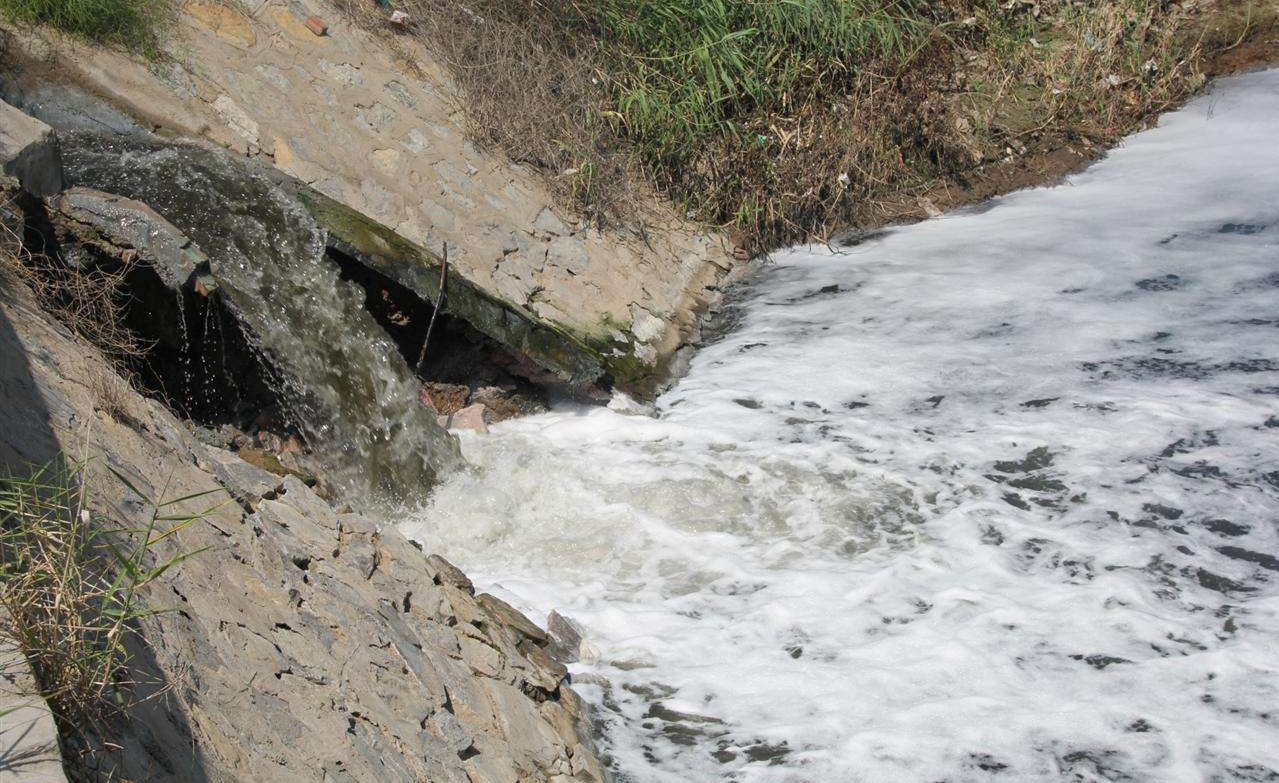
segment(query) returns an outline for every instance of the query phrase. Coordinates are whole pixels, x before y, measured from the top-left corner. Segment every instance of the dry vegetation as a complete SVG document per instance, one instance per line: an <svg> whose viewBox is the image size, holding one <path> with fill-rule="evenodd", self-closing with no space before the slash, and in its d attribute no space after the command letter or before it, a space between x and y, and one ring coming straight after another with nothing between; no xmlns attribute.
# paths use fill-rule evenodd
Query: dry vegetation
<svg viewBox="0 0 1279 783"><path fill-rule="evenodd" d="M633 213L639 191L648 192L634 146L618 135L602 113L611 101L594 57L581 47L590 44L569 31L561 31L552 16L523 1L484 0L479 3L458 3L445 0L407 0L403 3L415 21L411 29L423 37L451 72L462 93L462 106L472 137L505 153L513 160L544 173L552 190L588 218L606 224ZM380 29L384 27L381 13L361 5L354 6L365 22Z"/></svg>
<svg viewBox="0 0 1279 783"><path fill-rule="evenodd" d="M420 36L453 73L476 139L540 170L565 201L603 225L636 223L636 194L657 188L697 220L725 228L747 249L765 249L884 219L884 204L943 183L960 184L977 168L1071 144L1102 147L1200 88L1205 59L1248 38L1276 34L1275 8L1259 1L1183 3L1160 0L950 0L940 3L894 0L672 0L639 4L620 0L401 0L413 20L406 33ZM355 4L355 12L376 29L393 31L374 4Z"/></svg>
<svg viewBox="0 0 1279 783"><path fill-rule="evenodd" d="M84 728L101 718L106 710L128 704L130 685L128 642L139 620L152 612L140 601L140 590L195 552L159 559L154 551L159 543L204 515L172 513L175 505L193 498L156 503L146 498L120 474L115 474L126 490L152 510L147 522L137 529L120 527L90 511L88 474L83 463L68 463L59 459L24 476L0 476L0 608L0 636L17 644L30 663L39 687L64 729Z"/></svg>
<svg viewBox="0 0 1279 783"><path fill-rule="evenodd" d="M160 542L205 515L177 512L178 505L199 495L172 501L151 501L123 476L107 467L119 483L117 495L131 499L120 507L151 510L136 528L123 527L113 520L137 518L119 511L102 515L92 511L87 464L59 459L0 479L0 638L17 645L29 661L41 692L65 731L85 728L103 716L106 710L129 705L130 686L128 644L139 620L151 612L140 602L140 592L153 580L194 553L159 557L156 548ZM81 339L110 353L113 361L90 369L88 388L96 407L119 419L126 412L131 389L111 365L139 356L145 347L122 324L123 284L126 271L82 270L27 252L18 236L6 225L0 235L0 271L28 283L40 304ZM96 506L108 509L116 508L104 499Z"/></svg>
<svg viewBox="0 0 1279 783"><path fill-rule="evenodd" d="M0 266L29 287L40 307L69 329L77 338L97 348L109 361L94 378L91 391L100 396L109 414L121 408L126 383L117 377L134 378L131 367L146 357L150 344L125 324L124 313L130 298L127 279L135 264L129 260L112 265L92 264L83 266L30 251L13 228L0 224ZM11 203L0 204L0 210L15 209Z"/></svg>

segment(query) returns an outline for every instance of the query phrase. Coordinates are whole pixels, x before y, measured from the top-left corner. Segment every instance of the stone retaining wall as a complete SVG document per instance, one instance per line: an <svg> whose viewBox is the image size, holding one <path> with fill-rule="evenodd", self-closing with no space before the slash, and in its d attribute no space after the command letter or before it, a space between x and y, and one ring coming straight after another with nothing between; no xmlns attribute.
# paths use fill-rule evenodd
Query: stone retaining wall
<svg viewBox="0 0 1279 783"><path fill-rule="evenodd" d="M655 222L643 237L588 229L557 206L533 173L469 143L448 77L408 35L395 38L393 45L347 23L337 9L320 0L288 3L270 0L244 10L216 3L195 2L185 5L179 37L169 45L171 58L154 64L26 31L7 31L0 97L55 126L111 127L198 136L271 162L275 167L437 254L447 241L455 268L482 289L599 353L617 383L643 395L654 392L678 365L682 349L698 340L700 314L713 304L736 265L719 240L654 204ZM304 22L312 14L328 22L328 33L318 37Z"/></svg>

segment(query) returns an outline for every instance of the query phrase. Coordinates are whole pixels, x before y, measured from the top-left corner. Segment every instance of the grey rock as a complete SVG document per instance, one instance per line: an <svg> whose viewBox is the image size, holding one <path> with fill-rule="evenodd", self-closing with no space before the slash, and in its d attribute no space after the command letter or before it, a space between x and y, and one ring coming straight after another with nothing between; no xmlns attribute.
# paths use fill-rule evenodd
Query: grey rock
<svg viewBox="0 0 1279 783"><path fill-rule="evenodd" d="M437 162L432 165L432 169L441 181L463 186L468 182L469 176L451 162L446 160ZM456 201L461 197L454 191L450 191Z"/></svg>
<svg viewBox="0 0 1279 783"><path fill-rule="evenodd" d="M103 432L104 460L133 476L164 465L171 494L184 495L221 484L244 496L260 496L256 511L225 503L208 512L208 524L193 524L162 542L157 557L200 551L147 587L142 598L150 605L180 608L145 618L140 629L147 648L134 661L149 682L182 684L75 740L98 744L105 773L161 781L313 781L470 783L474 781L544 781L571 771L584 726L564 705L574 703L560 668L535 645L542 633L525 617L491 596L473 597L469 580L443 557L426 557L397 531L354 513L336 513L299 479L264 475L229 452L199 444L158 405L138 399L139 426ZM68 403L48 426L68 433L67 421L91 408L82 376L101 360L51 326L18 288L4 287L0 316L18 329L19 346L34 346L50 360L31 363L42 387L62 390ZM0 427L0 454L10 454L9 430ZM162 446L150 432L167 432ZM554 704L544 695L559 691Z"/></svg>
<svg viewBox="0 0 1279 783"><path fill-rule="evenodd" d="M471 637L461 637L460 642L460 647L463 659L476 675L495 678L500 677L502 673L502 657L499 651L484 641Z"/></svg>
<svg viewBox="0 0 1279 783"><path fill-rule="evenodd" d="M382 103L378 102L367 108L360 110L357 114L357 119L366 124L377 133L386 133L398 119L398 114L394 109Z"/></svg>
<svg viewBox="0 0 1279 783"><path fill-rule="evenodd" d="M150 135L149 131L133 118L102 98L76 85L40 78L34 79L8 78L0 81L0 98L59 131L78 130L107 131L123 135Z"/></svg>
<svg viewBox="0 0 1279 783"><path fill-rule="evenodd" d="M83 242L92 243L95 237L117 248L128 248L136 251L139 259L152 265L168 288L177 290L191 283L198 273L207 272L209 259L184 233L142 202L84 187L72 187L50 200L53 209ZM216 285L210 277L205 285L207 291Z"/></svg>
<svg viewBox="0 0 1279 783"><path fill-rule="evenodd" d="M348 63L334 63L325 61L320 64L320 70L334 81L344 86L353 87L362 85L364 80L359 68Z"/></svg>
<svg viewBox="0 0 1279 783"><path fill-rule="evenodd" d="M589 255L581 242L575 238L569 237L559 237L551 242L547 250L546 260L548 264L561 268L573 275L581 275L586 273L590 260Z"/></svg>
<svg viewBox="0 0 1279 783"><path fill-rule="evenodd" d="M537 215L533 223L533 227L538 231L557 236L566 236L572 232L549 207L544 207Z"/></svg>
<svg viewBox="0 0 1279 783"><path fill-rule="evenodd" d="M665 332L666 324L664 320L656 316L648 310L637 304L632 304L630 308L632 319L631 332L639 342L647 343L657 340Z"/></svg>
<svg viewBox="0 0 1279 783"><path fill-rule="evenodd" d="M431 142L418 128L412 128L407 133L405 138L401 140L401 144L414 153L422 153L431 147Z"/></svg>
<svg viewBox="0 0 1279 783"><path fill-rule="evenodd" d="M393 80L386 83L386 89L396 101L406 108L411 109L416 109L418 105L418 101L404 84L398 81Z"/></svg>
<svg viewBox="0 0 1279 783"><path fill-rule="evenodd" d="M568 669L561 663L552 658L546 651L534 645L526 644L521 646L521 651L532 666L528 671L525 681L532 686L550 695L557 692L561 683L568 677Z"/></svg>
<svg viewBox="0 0 1279 783"><path fill-rule="evenodd" d="M459 569L442 556L437 554L431 554L426 559L427 563L434 572L437 583L450 585L469 594L474 594L474 588L470 579Z"/></svg>
<svg viewBox="0 0 1279 783"><path fill-rule="evenodd" d="M547 631L550 641L546 651L557 660L563 663L571 663L579 660L579 652L583 639L582 629L576 622L554 611L550 611L547 620Z"/></svg>
<svg viewBox="0 0 1279 783"><path fill-rule="evenodd" d="M497 294L506 301L518 305L524 305L538 287L537 283L529 278L513 275L508 267L502 266L494 275L494 288Z"/></svg>
<svg viewBox="0 0 1279 783"><path fill-rule="evenodd" d="M284 74L282 70L275 66L267 64L263 64L256 67L256 71L262 78L266 82L277 88L279 90L286 93L290 90L292 86L289 80Z"/></svg>
<svg viewBox="0 0 1279 783"><path fill-rule="evenodd" d="M45 196L55 194L62 188L63 180L62 164L57 138L52 129L43 122L28 115L7 103L0 101L0 167L6 175L16 178L27 192L37 196Z"/></svg>
<svg viewBox="0 0 1279 783"><path fill-rule="evenodd" d="M516 609L497 597L487 593L478 594L476 599L490 617L497 621L501 625L513 629L538 645L544 645L550 640L545 632Z"/></svg>
<svg viewBox="0 0 1279 783"><path fill-rule="evenodd" d="M280 477L247 463L231 452L219 448L207 446L197 456L201 463L214 477L223 488L237 501L255 508L260 500L273 494L282 486Z"/></svg>
<svg viewBox="0 0 1279 783"><path fill-rule="evenodd" d="M39 693L34 676L23 654L7 639L0 642L0 783L66 783L58 741L58 736L52 713ZM0 613L7 611L0 607Z"/></svg>

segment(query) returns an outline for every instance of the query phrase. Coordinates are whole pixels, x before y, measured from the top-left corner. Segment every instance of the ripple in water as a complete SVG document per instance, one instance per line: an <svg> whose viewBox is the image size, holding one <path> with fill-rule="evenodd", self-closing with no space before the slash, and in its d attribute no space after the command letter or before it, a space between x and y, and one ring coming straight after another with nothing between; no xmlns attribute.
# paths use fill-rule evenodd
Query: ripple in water
<svg viewBox="0 0 1279 783"><path fill-rule="evenodd" d="M564 410L503 425L463 443L477 470L454 477L405 531L449 556L539 620L552 608L583 623L600 658L573 668L578 687L597 705L605 748L623 781L1243 781L1279 779L1279 397L1279 286L1279 71L1232 78L1062 186L1015 193L978 210L903 228L837 249L797 249L781 255L741 301L734 330L699 355L689 376L660 401L660 419L626 418L605 410Z"/></svg>

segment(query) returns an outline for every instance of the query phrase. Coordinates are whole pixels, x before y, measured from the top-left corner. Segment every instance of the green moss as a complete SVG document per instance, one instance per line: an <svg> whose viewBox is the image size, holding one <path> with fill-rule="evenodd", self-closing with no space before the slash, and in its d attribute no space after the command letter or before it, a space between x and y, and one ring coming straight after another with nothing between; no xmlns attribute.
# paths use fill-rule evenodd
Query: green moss
<svg viewBox="0 0 1279 783"><path fill-rule="evenodd" d="M445 312L465 320L483 334L555 371L572 383L593 382L608 373L618 384L622 382L613 368L626 370L624 377L629 380L636 372L611 354L616 345L597 336L586 335L560 324L542 320L478 287L452 267L447 276ZM299 186L298 196L315 218L330 233L330 241L336 248L413 290L428 301L434 301L437 295L442 257L400 236L389 228L346 206L305 186Z"/></svg>
<svg viewBox="0 0 1279 783"><path fill-rule="evenodd" d="M616 334L629 335L629 326L606 314L593 333L584 335L583 340L601 359L609 378L615 386L642 397L650 397L657 393L659 380L665 370L660 356L658 366L644 362L635 352L635 342L631 339L618 340Z"/></svg>

